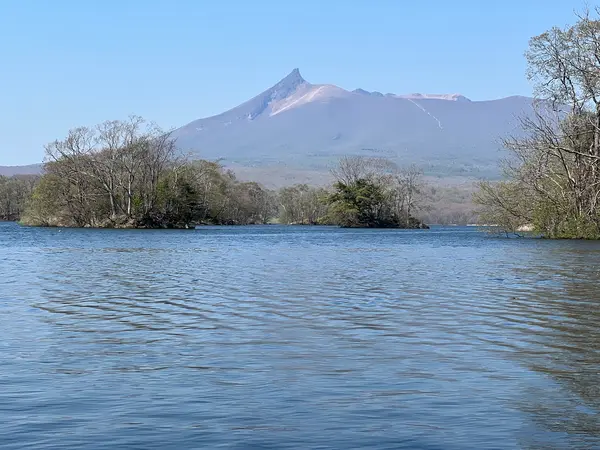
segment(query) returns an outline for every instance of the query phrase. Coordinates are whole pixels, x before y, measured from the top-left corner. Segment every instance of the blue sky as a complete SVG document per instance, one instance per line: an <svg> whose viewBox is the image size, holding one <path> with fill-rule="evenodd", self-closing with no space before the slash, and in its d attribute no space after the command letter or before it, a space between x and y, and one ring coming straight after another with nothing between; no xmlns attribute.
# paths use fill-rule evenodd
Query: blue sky
<svg viewBox="0 0 600 450"><path fill-rule="evenodd" d="M0 166L42 161L45 143L64 136L70 128L139 114L169 129L231 108L266 89L297 66L306 80L315 83L332 83L347 89L359 88L398 93L422 92L439 93L461 93L474 100L492 99L510 95L529 95L532 91L525 77L524 53L529 38L555 25L564 26L574 21L573 11L584 7L583 1L557 0L506 0L497 2L462 0L302 0L298 1L266 0L0 0Z"/></svg>

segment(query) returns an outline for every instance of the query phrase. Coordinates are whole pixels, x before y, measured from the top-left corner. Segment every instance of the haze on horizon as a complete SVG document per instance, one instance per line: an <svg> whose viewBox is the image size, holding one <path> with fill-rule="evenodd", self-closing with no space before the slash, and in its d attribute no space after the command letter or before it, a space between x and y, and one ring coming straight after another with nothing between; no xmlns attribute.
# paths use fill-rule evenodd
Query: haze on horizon
<svg viewBox="0 0 600 450"><path fill-rule="evenodd" d="M335 0L324 5L315 0L286 4L265 0L250 4L240 1L202 3L186 0L176 2L131 0L124 5L115 0L92 4L66 0L49 4L30 1L10 1L0 4L0 51L5 69L1 74L3 107L0 113L0 165L38 163L43 157L43 144L65 135L69 128L124 117L134 112L155 121L165 128L175 127L234 108L264 90L297 66L310 82L334 84L348 90L360 89L401 94L414 93L461 94L475 101L532 93L525 76L524 52L529 38L553 26L569 23L574 11L585 6L581 1L509 1L480 8L479 2L468 0L449 3L440 0L408 5L389 0L358 6Z"/></svg>

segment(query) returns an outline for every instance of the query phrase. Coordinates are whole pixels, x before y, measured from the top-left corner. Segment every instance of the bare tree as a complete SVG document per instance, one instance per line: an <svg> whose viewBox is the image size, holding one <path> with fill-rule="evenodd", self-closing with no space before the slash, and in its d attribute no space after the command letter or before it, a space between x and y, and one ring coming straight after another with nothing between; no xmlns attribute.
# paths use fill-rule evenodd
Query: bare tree
<svg viewBox="0 0 600 450"><path fill-rule="evenodd" d="M413 217L413 215L421 206L421 200L423 196L423 189L424 185L423 178L423 171L413 164L405 168L401 168L394 173L395 189L395 195L398 199L397 204L399 206L398 211L402 216L406 226L408 226Z"/></svg>
<svg viewBox="0 0 600 450"><path fill-rule="evenodd" d="M593 13L588 10L578 16L577 24L564 29L554 28L531 39L527 57L529 68L528 76L534 83L537 100L532 115L521 120L525 137L507 138L504 143L511 155L504 163L504 172L509 182L498 184L497 189L488 184L482 184L480 194L475 198L492 217L504 217L504 222L514 226L516 220L532 220L538 230L550 236L565 236L578 237L600 235L600 216L597 211L600 194L600 22L594 16L599 16L600 10L596 9ZM520 200L510 199L509 195L517 195ZM526 204L529 210L522 210Z"/></svg>
<svg viewBox="0 0 600 450"><path fill-rule="evenodd" d="M360 179L368 180L372 181L376 178L380 177L388 172L393 164L389 160L382 158L375 158L359 156L343 156L338 162L337 166L331 169L331 173L336 180L347 185L354 183Z"/></svg>
<svg viewBox="0 0 600 450"><path fill-rule="evenodd" d="M328 208L325 199L328 194L327 190L323 188L309 186L305 184L300 184L283 188L278 192L278 199L280 207L280 213L279 218L282 223L293 224L313 225L319 223L320 220L326 217Z"/></svg>

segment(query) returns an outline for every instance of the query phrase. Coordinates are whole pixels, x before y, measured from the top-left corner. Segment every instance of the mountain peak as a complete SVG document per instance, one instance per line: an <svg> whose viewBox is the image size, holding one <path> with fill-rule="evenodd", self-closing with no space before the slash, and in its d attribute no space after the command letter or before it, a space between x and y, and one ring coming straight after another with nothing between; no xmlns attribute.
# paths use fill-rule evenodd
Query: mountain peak
<svg viewBox="0 0 600 450"><path fill-rule="evenodd" d="M269 90L264 93L267 102L271 102L281 100L291 95L302 85L309 85L302 77L298 68L296 68Z"/></svg>
<svg viewBox="0 0 600 450"><path fill-rule="evenodd" d="M241 106L242 116L249 120L254 120L274 104L283 100L291 96L300 89L301 90L311 86L302 77L298 68L296 68L272 87L242 105Z"/></svg>
<svg viewBox="0 0 600 450"><path fill-rule="evenodd" d="M294 87L300 84L306 83L301 74L299 69L295 68L284 78L276 85L279 86Z"/></svg>

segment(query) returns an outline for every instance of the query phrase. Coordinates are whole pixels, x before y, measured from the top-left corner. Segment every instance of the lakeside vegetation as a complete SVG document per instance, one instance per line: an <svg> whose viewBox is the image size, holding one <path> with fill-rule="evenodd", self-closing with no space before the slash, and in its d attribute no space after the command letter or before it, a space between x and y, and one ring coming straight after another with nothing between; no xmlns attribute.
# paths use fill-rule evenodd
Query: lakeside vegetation
<svg viewBox="0 0 600 450"><path fill-rule="evenodd" d="M497 183L481 182L474 199L481 208L481 218L484 222L497 224L506 232L517 232L521 229L528 229L547 238L600 239L600 20L600 9L579 14L575 25L562 29L556 27L531 39L526 55L529 69L529 79L534 82L536 99L534 116L521 120L524 137L507 138L504 143L510 154L503 164L505 181Z"/></svg>
<svg viewBox="0 0 600 450"><path fill-rule="evenodd" d="M399 167L385 158L345 157L332 172L335 180L331 186L295 185L272 191L258 183L242 181L216 161L189 160L180 154L169 134L138 117L123 121L109 121L94 127L72 129L66 138L47 145L43 176L0 177L0 220L17 220L26 225L122 228L184 228L200 224L262 224L271 223L383 228L424 228L423 220L443 224L488 223L507 233L529 232L549 238L600 239L600 19L600 9L578 14L576 24L562 29L556 27L532 38L527 52L528 76L535 88L533 113L521 119L521 133L503 140L508 155L502 164L504 180L499 182L481 181L472 197L479 210L474 214L465 195L469 189L425 185L421 171L414 167ZM440 206L449 204L448 198L459 199L461 208L439 214Z"/></svg>
<svg viewBox="0 0 600 450"><path fill-rule="evenodd" d="M132 117L126 121L109 121L92 128L78 128L70 131L66 139L53 142L46 147L47 156L43 174L36 186L21 217L21 222L26 225L119 228L184 228L203 223L218 224L235 224L266 223L274 214L275 204L272 194L256 183L238 181L234 175L213 161L188 161L177 154L174 142L167 133L138 117Z"/></svg>
<svg viewBox="0 0 600 450"><path fill-rule="evenodd" d="M420 202L423 190L422 172L413 166L406 168L400 168L387 159L375 158L346 157L341 159L337 168L332 171L336 181L333 186L333 192L324 200L329 207L328 217L330 222L346 227L395 228L429 228L413 216L414 212L422 206Z"/></svg>
<svg viewBox="0 0 600 450"><path fill-rule="evenodd" d="M297 185L283 188L278 191L267 190L258 183L239 181L233 172L225 169L217 161L189 160L180 155L173 140L168 133L138 117L132 117L125 121L109 121L92 128L81 127L70 131L65 139L47 145L43 176L0 178L0 219L19 220L23 225L113 228L188 228L200 224L235 225L278 223L286 224L335 225L344 227L397 228L426 228L414 215L422 206L423 194L422 173L414 167L403 169L387 160L378 158L348 157L341 159L338 167L332 171L336 181L332 187Z"/></svg>
<svg viewBox="0 0 600 450"><path fill-rule="evenodd" d="M20 219L26 208L28 202L39 179L39 176L27 175L8 177L0 176L0 221L16 221Z"/></svg>
<svg viewBox="0 0 600 450"><path fill-rule="evenodd" d="M46 226L149 228L183 228L201 224L260 224L271 223L383 228L417 228L425 226L416 216L434 223L489 223L506 233L520 233L523 229L548 238L600 239L600 59L600 9L578 14L576 24L562 29L556 27L532 38L527 53L528 77L534 83L534 112L521 119L521 133L503 140L508 155L502 164L504 180L499 182L481 181L472 199L479 208L476 217L465 199L462 209L439 215L435 206L449 203L446 197L459 198L468 191L424 185L422 172L414 167L402 168L383 158L345 157L332 172L335 180L331 186L294 185L271 191L258 183L242 181L215 161L189 160L181 156L169 134L137 117L124 121L109 121L92 128L78 128L69 132L68 136L47 146L44 174L39 176L0 177L0 220L19 220L25 225Z"/></svg>

